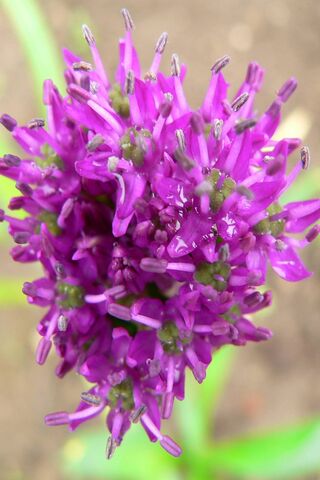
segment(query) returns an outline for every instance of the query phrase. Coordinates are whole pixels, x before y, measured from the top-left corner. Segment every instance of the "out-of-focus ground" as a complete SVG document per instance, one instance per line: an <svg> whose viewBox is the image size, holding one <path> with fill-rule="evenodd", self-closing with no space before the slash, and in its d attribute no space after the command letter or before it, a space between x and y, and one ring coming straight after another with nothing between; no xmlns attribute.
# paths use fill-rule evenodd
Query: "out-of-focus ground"
<svg viewBox="0 0 320 480"><path fill-rule="evenodd" d="M293 125L292 136L306 135L304 140L311 148L314 166L319 165L320 143L319 129L320 119L320 3L316 0L180 0L145 0L120 2L108 0L42 0L41 4L58 45L78 48L82 22L89 23L94 30L109 71L116 67L117 39L122 33L122 21L118 10L124 5L131 10L136 26L135 41L146 71L151 61L155 41L163 30L168 31L170 40L164 60L165 70L169 70L170 54L176 51L188 66L186 89L192 106L198 105L205 91L210 75L210 68L214 60L227 53L233 58L225 73L234 90L245 74L247 64L251 59L260 62L266 69L266 81L258 102L259 108L266 108L275 92L288 77L295 75L301 85L284 110L285 118L289 116ZM260 321L274 331L274 338L265 344L251 345L239 350L233 371L218 412L217 432L218 438L269 428L320 413L320 388L319 384L320 348L319 243L311 246L303 256L308 267L315 272L313 277L301 284L287 284L273 275L270 283L274 291L274 305ZM1 310L0 333L1 343L0 356L1 378L0 403L0 478L6 480L61 480L56 453L70 435L62 428L49 430L43 424L43 416L49 411L74 408L81 388L80 379L73 375L61 381L54 377L54 357L42 368L34 363L35 328L41 313L37 308L16 306ZM0 82L0 110L11 113L23 123L38 114L28 67L12 28L1 9L0 24L2 44ZM1 277L21 277L21 281L32 279L34 275L30 267L15 265L8 259L7 248L3 246L0 253ZM82 51L90 58L84 43Z"/></svg>

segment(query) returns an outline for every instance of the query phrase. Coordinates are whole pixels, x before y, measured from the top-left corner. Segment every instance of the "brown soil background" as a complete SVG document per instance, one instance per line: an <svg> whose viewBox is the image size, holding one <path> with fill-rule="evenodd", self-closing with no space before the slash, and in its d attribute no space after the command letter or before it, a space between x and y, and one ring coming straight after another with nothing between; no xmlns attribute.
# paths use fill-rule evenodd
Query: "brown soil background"
<svg viewBox="0 0 320 480"><path fill-rule="evenodd" d="M76 36L81 37L81 23L88 22L94 30L109 71L116 67L117 39L122 33L122 21L118 11L124 6L130 9L136 23L135 42L146 70L151 60L155 40L163 30L169 31L170 40L163 64L169 66L171 52L177 52L188 67L186 87L191 104L195 107L201 100L209 79L209 69L214 60L227 53L233 58L226 75L234 89L242 80L249 60L256 60L265 67L267 73L264 87L257 106L266 107L281 84L293 74L298 78L301 87L285 109L285 117L297 109L303 109L304 115L296 126L296 137L306 121L312 121L312 126L305 140L313 153L313 163L319 165L320 139L319 133L320 115L320 2L316 0L175 0L129 0L121 2L110 0L41 0L41 5L59 46L67 46L79 50ZM217 435L222 438L272 427L320 413L319 370L320 366L319 269L319 241L305 251L303 257L308 267L315 272L313 277L302 284L287 284L273 275L270 283L274 291L274 305L263 319L264 324L274 330L274 338L266 344L251 345L239 350L236 363L218 412ZM34 363L35 327L41 312L30 307L1 309L0 336L1 340L0 359L2 389L0 393L0 478L4 480L61 480L56 454L69 434L63 429L48 430L43 424L43 417L47 412L66 407L71 409L77 400L80 381L73 374L61 382L53 376L54 357L42 369ZM0 84L0 110L11 113L22 122L37 116L32 86L26 62L12 28L1 8L0 21L2 44ZM29 267L16 265L9 261L6 248L1 248L1 277L21 277L22 281L32 279L34 275ZM308 478L319 479L320 475Z"/></svg>

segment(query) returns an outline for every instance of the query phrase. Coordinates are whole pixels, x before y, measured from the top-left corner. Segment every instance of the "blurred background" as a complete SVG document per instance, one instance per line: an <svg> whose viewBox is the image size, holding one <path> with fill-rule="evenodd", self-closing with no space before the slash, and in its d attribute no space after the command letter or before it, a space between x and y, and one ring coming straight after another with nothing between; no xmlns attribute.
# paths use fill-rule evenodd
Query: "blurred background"
<svg viewBox="0 0 320 480"><path fill-rule="evenodd" d="M124 30L119 8L128 7L137 26L133 37L146 71L152 59L155 41L164 29L169 33L169 42L164 56L163 69L169 73L171 53L176 52L189 68L185 85L189 101L195 107L200 104L210 77L210 67L221 55L230 54L232 61L225 71L233 95L245 75L247 64L252 60L258 61L266 70L265 86L259 96L257 106L261 111L266 108L283 82L292 75L297 77L300 86L285 108L280 135L299 137L311 148L312 168L302 174L296 186L287 196L288 201L319 196L320 188L320 81L320 2L313 0L152 0L42 0L37 3L24 0L0 0L1 61L0 80L0 111L9 113L23 123L43 114L40 104L40 82L51 75L61 86L63 69L59 55L61 47L67 47L91 61L89 51L81 33L81 25L86 22L92 29L109 72L114 72L117 62L117 40ZM133 471L133 463L127 465L127 473L112 473L104 459L105 431L101 419L89 427L89 435L100 430L100 442L93 443L95 455L103 462L100 473L92 467L84 475L67 464L84 460L86 453L86 434L69 434L66 428L48 429L43 422L44 415L51 411L75 408L83 386L79 378L72 373L62 381L54 377L55 359L52 355L44 367L35 365L34 352L37 341L36 326L42 310L28 306L20 293L22 282L38 277L37 269L28 265L15 265L9 258L10 241L4 225L0 225L0 318L0 366L2 386L0 392L0 450L1 480L62 480L72 478L140 479ZM219 398L214 417L215 442L272 430L310 418L320 418L320 349L319 240L303 252L302 258L315 275L301 284L288 284L273 275L269 275L269 285L274 291L274 305L257 320L274 331L274 338L266 343L239 348L231 360L222 365L223 379L219 378ZM177 462L166 476L161 477L148 471L149 478L198 478L204 480L213 478L199 469L192 476ZM177 431L175 437L184 448L184 434L176 425L182 422L186 429L191 421L187 415L183 420L175 413L170 427ZM149 448L143 435L135 441L136 455L144 462ZM5 130L0 130L0 154L15 149ZM12 188L0 178L0 206L4 209ZM243 478L260 480L264 474L239 476L235 473L217 476L222 479ZM320 467L317 474L298 473L298 479L320 479ZM197 393L188 407L197 415ZM127 441L116 454L120 463ZM156 472L163 455L159 454L153 465ZM43 45L47 45L51 54L43 57ZM203 390L210 406L210 388ZM189 381L189 390L195 391L194 383ZM318 434L318 453L320 458L320 438ZM207 451L215 448L208 442ZM159 445L151 447L159 453Z"/></svg>

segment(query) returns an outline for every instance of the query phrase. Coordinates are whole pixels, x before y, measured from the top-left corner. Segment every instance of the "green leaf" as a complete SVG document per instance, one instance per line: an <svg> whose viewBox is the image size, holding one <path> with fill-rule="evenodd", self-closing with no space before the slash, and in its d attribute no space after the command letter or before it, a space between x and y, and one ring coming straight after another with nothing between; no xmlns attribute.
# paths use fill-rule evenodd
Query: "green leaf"
<svg viewBox="0 0 320 480"><path fill-rule="evenodd" d="M108 433L102 429L98 431L88 430L82 433L73 434L72 439L68 441L64 447L62 454L62 469L65 474L81 479L102 478L106 480L151 480L178 480L177 467L181 461L172 457L157 444L151 443L140 425L133 425L126 435L120 447L116 450L114 455L111 460L105 460L105 446Z"/></svg>
<svg viewBox="0 0 320 480"><path fill-rule="evenodd" d="M281 430L262 435L249 437L215 445L210 456L210 463L214 471L227 473L247 480L248 478L271 479L302 478L303 475L320 471L320 419L315 419L296 426L291 426Z"/></svg>
<svg viewBox="0 0 320 480"><path fill-rule="evenodd" d="M62 76L63 70L59 52L56 46L55 40L50 31L49 26L36 0L1 0L1 4L11 21L20 40L23 49L25 53L30 66L34 81L35 93L40 105L42 105L42 87L43 81L47 78L51 78L60 89L63 85L63 80Z"/></svg>

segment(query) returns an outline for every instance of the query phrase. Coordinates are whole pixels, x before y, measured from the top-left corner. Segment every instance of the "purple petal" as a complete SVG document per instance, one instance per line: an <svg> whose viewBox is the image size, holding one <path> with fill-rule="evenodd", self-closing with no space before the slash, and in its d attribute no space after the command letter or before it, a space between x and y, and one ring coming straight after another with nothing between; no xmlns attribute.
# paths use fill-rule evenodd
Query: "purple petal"
<svg viewBox="0 0 320 480"><path fill-rule="evenodd" d="M303 231L307 228L314 223L319 220L320 216L320 199L313 199L315 200L310 200L298 202L293 202L285 205L284 210L287 210L289 213L289 220L286 224L286 232L297 233Z"/></svg>
<svg viewBox="0 0 320 480"><path fill-rule="evenodd" d="M146 182L144 178L138 174L134 173L124 173L123 176L123 185L121 182L118 192L117 204L117 208L116 212L119 219L125 219L132 214L134 210L134 206L137 199L141 197L143 193L145 188Z"/></svg>
<svg viewBox="0 0 320 480"><path fill-rule="evenodd" d="M276 249L278 248L270 248L269 253L269 257L272 267L277 274L282 278L288 281L296 282L307 278L311 275L295 252L292 247L286 246L282 251Z"/></svg>
<svg viewBox="0 0 320 480"><path fill-rule="evenodd" d="M183 225L176 234L168 245L167 250L169 254L172 258L177 258L186 255L191 252L196 248L203 238L205 234L209 233L212 223L208 218L202 217L198 214L194 212L190 212L187 217L183 223Z"/></svg>

